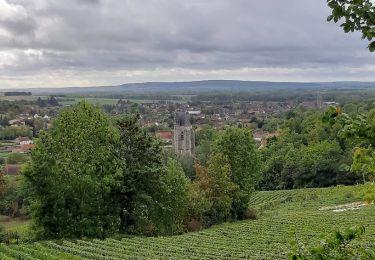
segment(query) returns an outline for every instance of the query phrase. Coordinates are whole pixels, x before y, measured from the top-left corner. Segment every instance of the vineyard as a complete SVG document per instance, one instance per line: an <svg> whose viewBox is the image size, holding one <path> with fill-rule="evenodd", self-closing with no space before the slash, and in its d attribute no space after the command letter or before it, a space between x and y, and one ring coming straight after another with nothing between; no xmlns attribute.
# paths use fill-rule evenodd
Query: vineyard
<svg viewBox="0 0 375 260"><path fill-rule="evenodd" d="M351 187L340 187L320 189L308 189L289 191L259 192L251 199L251 207L255 209L259 215L257 220L242 221L222 224L203 231L168 237L125 237L121 239L61 241L42 241L30 244L10 245L0 245L0 259L141 259L285 259L290 248L289 243L296 239L301 242L316 241L322 236L335 230L356 225L365 225L366 232L362 239L375 243L375 206L371 203L374 198L375 186L368 184ZM354 202L368 202L351 207L347 206ZM339 211L331 210L339 205Z"/></svg>

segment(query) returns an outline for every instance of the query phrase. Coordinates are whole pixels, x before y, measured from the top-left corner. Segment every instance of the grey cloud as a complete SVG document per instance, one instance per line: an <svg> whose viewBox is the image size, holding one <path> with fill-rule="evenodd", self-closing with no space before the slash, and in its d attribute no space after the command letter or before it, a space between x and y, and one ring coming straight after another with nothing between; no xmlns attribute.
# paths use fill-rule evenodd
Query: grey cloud
<svg viewBox="0 0 375 260"><path fill-rule="evenodd" d="M71 69L82 70L104 70L134 69L143 70L161 68L182 68L204 70L278 67L276 68L310 68L339 66L356 67L374 64L374 55L366 51L367 41L361 41L359 34L344 34L337 24L326 23L326 17L330 13L325 1L303 0L230 0L189 0L151 0L147 1L125 0L73 0L59 1L37 0L33 1L19 0L8 0L7 4L16 4L24 7L27 12L27 19L16 22L0 21L0 27L4 27L12 35L0 40L0 50L17 55L19 61L25 58L23 52L28 49L39 51L42 55L27 57L27 62L18 62L2 68L0 63L0 72L13 74L43 70Z"/></svg>

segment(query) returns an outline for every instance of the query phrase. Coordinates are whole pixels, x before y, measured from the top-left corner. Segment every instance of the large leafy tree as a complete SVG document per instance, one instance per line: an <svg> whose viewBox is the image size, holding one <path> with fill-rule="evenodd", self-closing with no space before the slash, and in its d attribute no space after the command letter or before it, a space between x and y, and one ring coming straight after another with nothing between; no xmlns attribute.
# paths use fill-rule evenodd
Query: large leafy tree
<svg viewBox="0 0 375 260"><path fill-rule="evenodd" d="M338 134L341 128L340 124L334 121L332 124L328 124L322 120L323 114L317 111L297 112L293 117L289 118L279 130L278 136L269 142L267 146L261 150L262 161L264 161L264 166L262 169L262 178L258 187L265 190L274 189L288 189L306 187L321 187L342 184L354 184L359 180L359 176L349 172L349 167L352 163L351 156L353 145L350 140Z"/></svg>
<svg viewBox="0 0 375 260"><path fill-rule="evenodd" d="M162 155L162 149L159 140L153 137L141 128L139 122L139 115L135 114L117 118L115 120L117 126L120 131L120 138L121 142L120 149L121 158L126 164L123 175L122 184L117 194L122 208L121 217L121 225L122 231L130 233L138 233L151 235L156 234L171 234L181 231L182 217L186 213L188 184L180 164L173 160L167 161L165 166Z"/></svg>
<svg viewBox="0 0 375 260"><path fill-rule="evenodd" d="M359 31L362 33L362 39L369 39L370 43L368 47L371 52L375 52L375 41L371 41L375 37L375 8L373 0L327 0L328 5L332 10L332 14L326 19L329 21L340 22L338 21L344 20L341 26L346 33L350 32Z"/></svg>
<svg viewBox="0 0 375 260"><path fill-rule="evenodd" d="M261 166L259 153L254 140L251 130L244 128L238 128L230 127L223 131L215 140L212 150L212 156L223 156L226 160L229 166L229 177L233 183L239 187L239 192L236 193L236 197L233 202L233 207L232 207L234 218L242 218L246 210L250 194L254 191L257 184L260 178Z"/></svg>
<svg viewBox="0 0 375 260"><path fill-rule="evenodd" d="M115 123L120 132L120 155L126 166L124 170L122 181L118 194L122 210L121 215L121 228L123 232L138 233L147 233L151 234L155 232L155 224L156 218L155 214L156 210L155 198L160 190L160 177L163 172L163 162L161 154L161 147L159 141L143 130L138 122L139 118L138 114L116 117Z"/></svg>
<svg viewBox="0 0 375 260"><path fill-rule="evenodd" d="M339 122L342 126L340 133L341 136L353 140L356 144L353 155L353 162L351 166L351 171L362 173L365 181L366 178L374 180L375 178L375 115L375 109L370 110L367 114L360 114L353 116L351 116L345 113L338 107L330 107L327 111L325 117L328 122L334 123Z"/></svg>
<svg viewBox="0 0 375 260"><path fill-rule="evenodd" d="M158 208L159 209L157 225L158 233L166 235L170 235L182 232L184 221L187 217L190 195L190 183L184 172L183 168L177 160L170 159L167 161L165 174L161 175L162 187L161 191L158 195L157 200L160 204Z"/></svg>
<svg viewBox="0 0 375 260"><path fill-rule="evenodd" d="M113 190L121 184L121 178L123 174L123 162L119 160L119 156L116 148L120 141L118 130L112 127L106 115L97 107L93 106L86 102L82 102L61 111L48 132L42 132L36 142L36 146L32 153L31 161L24 173L26 182L32 193L32 211L35 224L44 237L103 237L118 230L120 222L119 217L120 208L117 201L112 198Z"/></svg>
<svg viewBox="0 0 375 260"><path fill-rule="evenodd" d="M223 154L219 153L215 153L210 157L209 164L207 170L207 177L208 185L205 191L212 204L210 216L213 222L217 222L224 221L231 217L231 213L233 209L233 205L234 201L238 196L240 191L239 186L235 184L231 178L231 172L230 165L226 158Z"/></svg>

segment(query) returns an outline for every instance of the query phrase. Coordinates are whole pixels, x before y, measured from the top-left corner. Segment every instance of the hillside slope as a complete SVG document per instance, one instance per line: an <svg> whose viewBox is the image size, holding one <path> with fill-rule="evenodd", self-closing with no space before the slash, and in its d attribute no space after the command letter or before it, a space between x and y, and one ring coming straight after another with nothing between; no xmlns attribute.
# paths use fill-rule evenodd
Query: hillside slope
<svg viewBox="0 0 375 260"><path fill-rule="evenodd" d="M0 259L161 259L286 259L290 241L297 239L302 242L318 240L321 236L338 229L359 225L365 225L367 230L362 239L375 243L375 207L371 202L375 193L375 186L370 184L351 187L339 187L319 189L306 189L286 191L258 192L251 201L251 207L255 208L260 214L259 219L224 224L215 226L210 229L178 236L150 238L136 237L127 237L120 240L108 239L104 241L96 240L82 241L45 241L33 244L8 246L0 245ZM361 203L366 200L370 203Z"/></svg>

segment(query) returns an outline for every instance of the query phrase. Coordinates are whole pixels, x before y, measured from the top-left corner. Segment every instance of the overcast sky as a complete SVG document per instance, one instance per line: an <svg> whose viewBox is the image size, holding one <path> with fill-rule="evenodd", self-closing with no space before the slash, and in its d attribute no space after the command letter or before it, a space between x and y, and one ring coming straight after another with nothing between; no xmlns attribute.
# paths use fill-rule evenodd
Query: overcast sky
<svg viewBox="0 0 375 260"><path fill-rule="evenodd" d="M325 21L330 11L324 0L130 0L0 0L0 88L89 86L110 85L132 82L161 81L179 81L209 79L228 79L282 81L337 81L350 80L375 81L375 55L367 50L368 41L360 39L359 33L346 34L336 24Z"/></svg>

